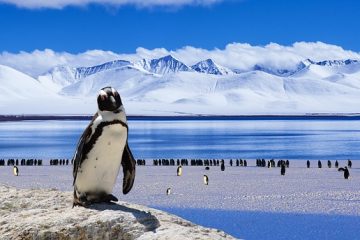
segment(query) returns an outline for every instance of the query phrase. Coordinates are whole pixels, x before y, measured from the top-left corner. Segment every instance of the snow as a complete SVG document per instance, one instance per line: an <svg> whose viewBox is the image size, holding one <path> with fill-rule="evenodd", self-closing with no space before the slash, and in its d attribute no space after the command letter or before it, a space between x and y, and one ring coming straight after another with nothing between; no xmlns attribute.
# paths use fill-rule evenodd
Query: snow
<svg viewBox="0 0 360 240"><path fill-rule="evenodd" d="M238 238L255 239L355 239L360 235L360 191L358 187L360 183L360 168L357 160L353 160L353 166L350 170L351 179L345 180L340 172L333 168L328 168L324 160L322 169L317 169L317 161L311 161L311 168L307 170L305 161L298 160L290 162L290 168L286 169L286 175L281 177L279 168L267 168L255 167L255 160L248 160L248 167L230 167L227 161L225 172L220 171L220 167L210 167L209 171L202 167L183 167L183 173L181 177L176 176L176 166L137 166L137 173L134 187L128 195L122 195L122 173L119 174L113 193L122 201L145 205L168 211L174 213L198 224L220 229ZM0 182L7 185L28 189L36 188L54 188L64 191L72 191L72 181L71 166L45 166L41 167L19 166L20 177L12 176L12 167L0 167ZM202 179L204 174L209 175L209 185L205 186ZM166 195L166 190L170 186L172 190L171 195ZM344 166L347 161L339 161L339 166ZM147 165L152 164L147 159Z"/></svg>
<svg viewBox="0 0 360 240"><path fill-rule="evenodd" d="M161 58L134 62L117 60L90 67L81 67L59 66L40 76L36 79L9 67L4 66L0 68L2 85L3 99L23 99L1 104L0 109L3 114L93 114L96 109L96 97L100 88L107 86L112 86L120 92L128 114L137 115L176 115L180 114L231 115L266 114L348 113L360 113L360 62L356 60L333 60L318 62L307 59L288 69L276 69L260 65L254 70L236 73L215 63L211 58L193 65L192 69L170 55ZM37 110L30 106L38 106ZM38 96L44 96L40 101Z"/></svg>
<svg viewBox="0 0 360 240"><path fill-rule="evenodd" d="M201 61L190 67L194 70L198 72L210 74L220 75L224 75L232 73L233 72L229 69L221 66L217 64L211 59L206 59L208 60Z"/></svg>

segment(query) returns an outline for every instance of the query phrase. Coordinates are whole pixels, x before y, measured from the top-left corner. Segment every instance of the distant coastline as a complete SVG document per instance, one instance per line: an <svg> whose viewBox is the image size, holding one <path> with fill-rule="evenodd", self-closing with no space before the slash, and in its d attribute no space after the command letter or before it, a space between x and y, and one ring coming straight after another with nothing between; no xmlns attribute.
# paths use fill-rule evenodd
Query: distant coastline
<svg viewBox="0 0 360 240"><path fill-rule="evenodd" d="M142 115L129 115L128 118L130 120L157 120L161 121L174 120L236 120L360 120L360 113L352 113L348 114L336 113L332 114L314 113L313 114L281 115L217 115L168 115L164 116L148 115L150 116ZM91 120L92 115L37 115L0 115L0 121L14 121L37 120Z"/></svg>

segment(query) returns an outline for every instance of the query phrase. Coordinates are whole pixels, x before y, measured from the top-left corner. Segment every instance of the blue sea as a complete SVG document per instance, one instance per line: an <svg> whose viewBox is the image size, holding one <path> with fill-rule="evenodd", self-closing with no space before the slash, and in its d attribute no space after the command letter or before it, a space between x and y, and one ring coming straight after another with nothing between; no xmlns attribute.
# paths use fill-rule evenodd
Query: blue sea
<svg viewBox="0 0 360 240"><path fill-rule="evenodd" d="M147 159L158 158L218 158L223 159L238 158L249 159L264 158L287 159L308 159L312 160L321 159L360 159L360 118L343 118L334 119L280 118L266 118L238 119L234 118L202 119L141 119L129 120L129 144L136 158L143 158ZM40 158L44 159L57 158L72 158L78 139L88 124L90 120L33 120L31 121L6 121L0 122L0 158Z"/></svg>

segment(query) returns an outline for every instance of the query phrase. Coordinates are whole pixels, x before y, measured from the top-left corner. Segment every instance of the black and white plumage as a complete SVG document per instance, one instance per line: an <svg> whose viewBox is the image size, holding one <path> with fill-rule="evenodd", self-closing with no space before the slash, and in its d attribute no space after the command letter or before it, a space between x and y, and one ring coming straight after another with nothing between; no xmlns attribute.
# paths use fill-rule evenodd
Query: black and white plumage
<svg viewBox="0 0 360 240"><path fill-rule="evenodd" d="M168 195L172 194L171 193L171 188L169 188L171 187L167 188L166 193Z"/></svg>
<svg viewBox="0 0 360 240"><path fill-rule="evenodd" d="M203 178L204 184L207 185L209 184L209 179L207 175L204 175Z"/></svg>
<svg viewBox="0 0 360 240"><path fill-rule="evenodd" d="M284 176L285 175L286 167L285 169L285 164L282 164L281 167L281 175Z"/></svg>
<svg viewBox="0 0 360 240"><path fill-rule="evenodd" d="M182 166L179 166L177 169L177 176L181 176L182 174Z"/></svg>
<svg viewBox="0 0 360 240"><path fill-rule="evenodd" d="M347 179L349 178L350 174L348 169L346 166L343 168L339 168L338 171L343 171L344 173L344 178Z"/></svg>
<svg viewBox="0 0 360 240"><path fill-rule="evenodd" d="M123 168L123 194L127 194L131 189L133 185L135 177L135 168L136 162L132 154L128 145L128 128L125 111L119 94L114 88L106 87L100 90L97 100L98 104L98 111L94 116L91 122L82 135L80 139L73 159L74 163L73 171L74 199L73 205L87 206L92 203L103 202L117 201L117 198L111 195L121 164Z"/></svg>
<svg viewBox="0 0 360 240"><path fill-rule="evenodd" d="M19 174L19 170L17 166L14 166L13 168L13 172L14 176L18 176Z"/></svg>

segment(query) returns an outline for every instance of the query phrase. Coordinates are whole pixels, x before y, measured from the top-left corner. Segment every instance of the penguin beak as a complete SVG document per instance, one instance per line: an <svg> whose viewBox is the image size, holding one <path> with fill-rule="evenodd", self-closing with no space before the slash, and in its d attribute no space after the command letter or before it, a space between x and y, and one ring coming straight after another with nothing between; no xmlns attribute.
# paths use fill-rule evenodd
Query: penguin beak
<svg viewBox="0 0 360 240"><path fill-rule="evenodd" d="M109 99L114 107L115 105L116 107L116 101L114 97L112 96L110 96Z"/></svg>

